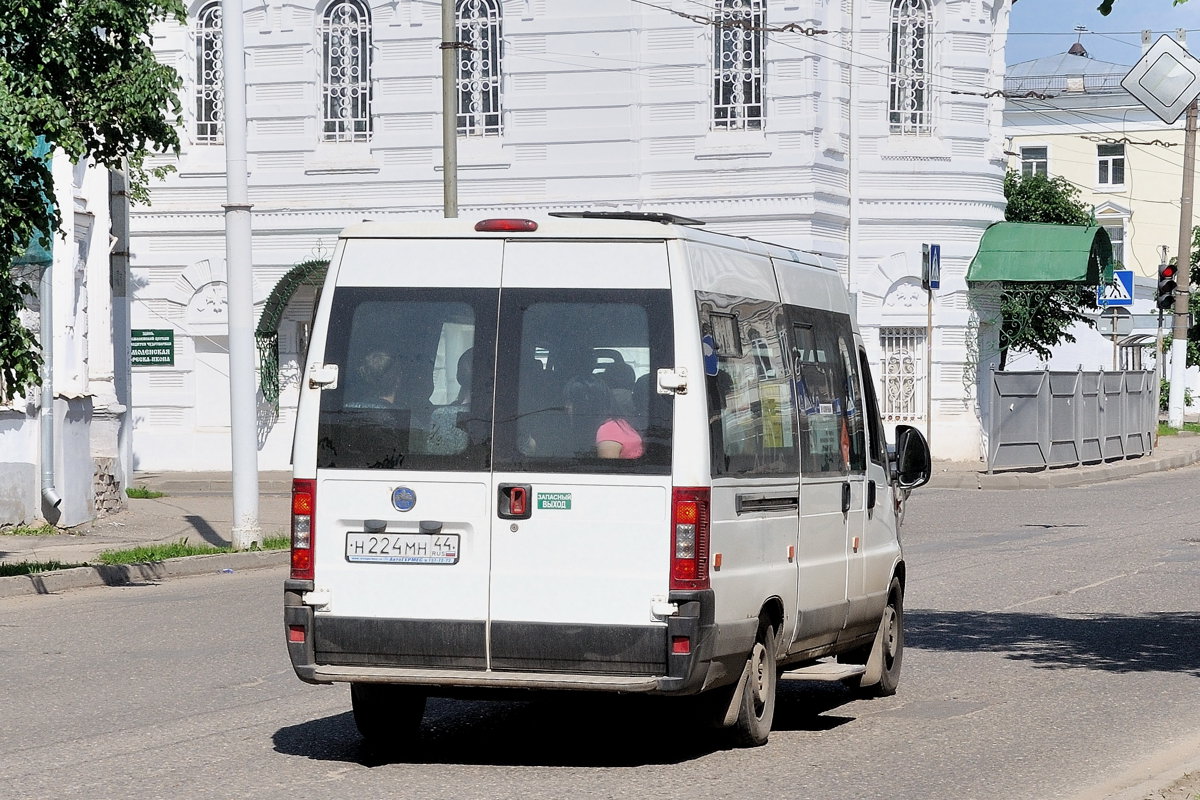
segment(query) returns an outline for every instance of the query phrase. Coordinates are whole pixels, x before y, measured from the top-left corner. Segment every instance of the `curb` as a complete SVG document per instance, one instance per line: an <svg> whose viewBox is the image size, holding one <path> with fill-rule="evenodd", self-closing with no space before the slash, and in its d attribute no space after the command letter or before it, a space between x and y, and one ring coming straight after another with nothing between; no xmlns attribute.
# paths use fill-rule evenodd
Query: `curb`
<svg viewBox="0 0 1200 800"><path fill-rule="evenodd" d="M246 570L287 565L290 560L289 550L275 551L259 551L179 557L157 562L121 565L102 565L86 566L29 575L0 577L0 598L30 595L45 595L73 589L107 586L123 586L154 583L169 578L219 573L223 571Z"/></svg>
<svg viewBox="0 0 1200 800"><path fill-rule="evenodd" d="M928 484L929 488L995 490L1072 488L1181 468L1200 462L1200 445L1188 450L1166 454L1152 454L1119 461L1083 466L1033 472L1008 471L989 474L982 471L970 471L934 473Z"/></svg>

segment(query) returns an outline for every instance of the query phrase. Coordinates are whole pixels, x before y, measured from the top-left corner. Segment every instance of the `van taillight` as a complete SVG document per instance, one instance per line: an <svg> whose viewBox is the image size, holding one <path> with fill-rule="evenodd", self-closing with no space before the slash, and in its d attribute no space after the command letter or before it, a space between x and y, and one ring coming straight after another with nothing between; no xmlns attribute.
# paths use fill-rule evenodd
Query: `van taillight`
<svg viewBox="0 0 1200 800"><path fill-rule="evenodd" d="M291 578L299 580L314 580L313 550L315 542L315 480L294 478L292 492L291 540Z"/></svg>
<svg viewBox="0 0 1200 800"><path fill-rule="evenodd" d="M674 488L672 507L672 545L670 586L672 590L706 589L710 587L709 568L709 522L710 490L706 488Z"/></svg>
<svg viewBox="0 0 1200 800"><path fill-rule="evenodd" d="M510 218L493 218L482 220L475 225L475 231L480 232L534 232L539 228L534 220Z"/></svg>

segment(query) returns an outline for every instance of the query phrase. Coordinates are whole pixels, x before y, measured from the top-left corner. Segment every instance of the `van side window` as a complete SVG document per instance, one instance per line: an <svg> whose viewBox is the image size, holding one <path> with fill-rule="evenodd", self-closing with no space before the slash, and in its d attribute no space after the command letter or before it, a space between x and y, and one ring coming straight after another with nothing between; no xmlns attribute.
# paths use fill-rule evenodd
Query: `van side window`
<svg viewBox="0 0 1200 800"><path fill-rule="evenodd" d="M826 311L788 306L787 311L792 322L791 335L794 382L801 453L800 458L801 470L806 476L841 475L865 470L865 438L861 389L852 344L852 330L849 317Z"/></svg>
<svg viewBox="0 0 1200 800"><path fill-rule="evenodd" d="M670 471L672 399L654 391L654 374L674 364L669 290L507 289L503 292L500 327L502 346L497 378L495 459L497 468L519 471L596 472L663 474Z"/></svg>
<svg viewBox="0 0 1200 800"><path fill-rule="evenodd" d="M395 289L346 287L335 290L324 362L341 366L339 385L335 390L322 392L318 440L318 468L482 470L488 469L491 419L492 373L497 297L496 289Z"/></svg>
<svg viewBox="0 0 1200 800"><path fill-rule="evenodd" d="M884 433L880 412L865 351L859 350L859 359L865 398L865 409L868 431L868 451L871 461L883 465L886 469L888 462L886 457Z"/></svg>
<svg viewBox="0 0 1200 800"><path fill-rule="evenodd" d="M789 373L784 351L784 326L781 308L778 304L697 291L701 340L714 354L706 359L706 392L709 410L712 475L751 476L795 473L797 469L797 439L792 395L789 386Z"/></svg>

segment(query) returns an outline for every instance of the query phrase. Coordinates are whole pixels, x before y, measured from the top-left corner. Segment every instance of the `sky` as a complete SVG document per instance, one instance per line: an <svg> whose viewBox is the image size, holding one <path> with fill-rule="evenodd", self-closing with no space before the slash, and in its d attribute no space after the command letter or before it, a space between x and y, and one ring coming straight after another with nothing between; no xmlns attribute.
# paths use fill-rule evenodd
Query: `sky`
<svg viewBox="0 0 1200 800"><path fill-rule="evenodd" d="M1141 55L1140 30L1154 30L1153 41L1162 33L1174 34L1176 27L1188 29L1188 48L1194 54L1200 54L1200 0L1193 0L1175 7L1170 0L1116 0L1111 15L1103 16L1098 12L1099 0L1016 0L1011 11L1011 22L1005 58L1009 65L1042 57L1063 53L1077 40L1081 42L1092 59L1132 66ZM1075 26L1086 26L1087 33L1076 34Z"/></svg>

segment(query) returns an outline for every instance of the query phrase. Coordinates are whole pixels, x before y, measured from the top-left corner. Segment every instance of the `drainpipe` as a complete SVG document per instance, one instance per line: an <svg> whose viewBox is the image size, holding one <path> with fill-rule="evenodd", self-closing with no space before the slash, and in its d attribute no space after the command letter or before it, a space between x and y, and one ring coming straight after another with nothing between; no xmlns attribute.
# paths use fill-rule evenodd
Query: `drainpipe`
<svg viewBox="0 0 1200 800"><path fill-rule="evenodd" d="M53 337L52 318L52 266L48 265L43 269L40 281L40 342L43 359L43 372L41 394L40 427L41 451L41 496L45 504L52 508L58 508L62 500L55 487L54 452L54 436Z"/></svg>

